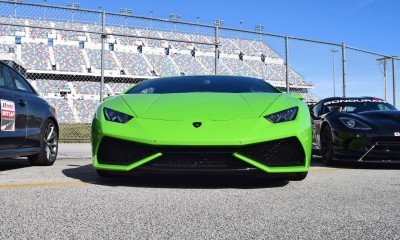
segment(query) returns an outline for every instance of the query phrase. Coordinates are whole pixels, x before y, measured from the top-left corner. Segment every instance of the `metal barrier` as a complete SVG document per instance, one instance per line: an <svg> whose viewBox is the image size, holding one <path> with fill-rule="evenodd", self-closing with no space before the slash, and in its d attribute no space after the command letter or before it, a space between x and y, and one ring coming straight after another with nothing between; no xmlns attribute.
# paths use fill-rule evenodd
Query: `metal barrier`
<svg viewBox="0 0 400 240"><path fill-rule="evenodd" d="M61 139L72 141L90 140L90 122L95 109L105 96L118 94L131 85L147 79L165 76L210 74L251 76L266 80L284 92L293 92L303 94L307 102L314 102L322 98L333 96L369 96L380 97L395 105L399 104L399 85L395 83L399 76L399 58L346 46L344 43L333 43L265 33L260 25L256 31L227 28L223 26L221 20L212 25L179 21L179 18L163 19L79 8L75 6L65 7L42 4L0 0L0 57L5 54L12 55L25 67L27 77L42 96L56 107L61 128Z"/></svg>

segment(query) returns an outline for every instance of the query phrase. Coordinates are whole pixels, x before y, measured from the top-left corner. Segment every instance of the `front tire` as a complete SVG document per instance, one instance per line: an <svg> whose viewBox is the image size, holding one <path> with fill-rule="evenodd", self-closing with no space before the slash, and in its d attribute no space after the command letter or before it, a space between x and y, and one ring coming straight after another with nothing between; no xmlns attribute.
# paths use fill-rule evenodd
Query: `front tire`
<svg viewBox="0 0 400 240"><path fill-rule="evenodd" d="M33 165L44 166L49 166L53 165L56 159L58 151L58 143L59 135L57 126L53 120L50 119L45 122L44 127L41 134L40 141L40 152L37 154L29 156L28 157L29 162Z"/></svg>
<svg viewBox="0 0 400 240"><path fill-rule="evenodd" d="M324 128L321 136L321 150L322 160L324 164L328 166L332 165L334 154L333 143L332 132L330 126L328 126Z"/></svg>

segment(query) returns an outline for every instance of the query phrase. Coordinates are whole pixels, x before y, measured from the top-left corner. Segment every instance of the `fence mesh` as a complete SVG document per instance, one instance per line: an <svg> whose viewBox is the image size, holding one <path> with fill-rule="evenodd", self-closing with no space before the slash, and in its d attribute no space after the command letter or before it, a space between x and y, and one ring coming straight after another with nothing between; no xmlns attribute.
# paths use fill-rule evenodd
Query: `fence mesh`
<svg viewBox="0 0 400 240"><path fill-rule="evenodd" d="M347 49L346 54L346 96L371 96L378 97L384 99L385 97L385 86L383 74L383 69L382 65L379 61L382 57L382 56L371 54L367 54L363 52L351 49ZM385 99L392 103L392 99Z"/></svg>
<svg viewBox="0 0 400 240"><path fill-rule="evenodd" d="M75 5L70 8L0 0L0 56L10 55L26 69L26 76L39 93L44 98L57 109L61 138L65 140L90 140L90 124L95 110L100 103L100 91L105 97L119 94L131 86L145 80L158 77L185 75L203 75L214 74L217 65L217 75L235 75L255 77L265 80L284 92L288 89L285 81L289 80L289 91L293 93L301 93L307 102L315 102L319 99L332 96L343 96L343 73L345 69L345 96L372 96L384 98L399 105L399 84L394 85L393 78L399 79L399 60L394 60L394 69L392 59L378 54L373 54L351 48L345 50L345 66L343 70L342 45L300 39L257 32L192 23L181 22L177 16L173 16L168 20L82 9ZM104 57L102 58L102 43L104 39ZM218 43L218 58L216 58L216 43ZM104 78L103 89L101 82Z"/></svg>

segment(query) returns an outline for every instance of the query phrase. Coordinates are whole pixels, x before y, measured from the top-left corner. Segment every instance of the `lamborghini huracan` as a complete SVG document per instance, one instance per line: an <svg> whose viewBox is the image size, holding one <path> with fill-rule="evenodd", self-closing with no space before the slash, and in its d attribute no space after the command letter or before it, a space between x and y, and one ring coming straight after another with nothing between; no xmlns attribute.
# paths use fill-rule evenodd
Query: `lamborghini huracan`
<svg viewBox="0 0 400 240"><path fill-rule="evenodd" d="M268 174L291 180L301 180L306 177L310 163L312 138L311 119L307 105L301 101L300 95L283 93L264 81L256 78L232 76L180 76L154 79L144 81L130 88L120 95L109 98L99 105L92 123L92 140L93 166L101 176L109 176L111 172L132 172L186 174L201 173L205 174L240 173Z"/></svg>

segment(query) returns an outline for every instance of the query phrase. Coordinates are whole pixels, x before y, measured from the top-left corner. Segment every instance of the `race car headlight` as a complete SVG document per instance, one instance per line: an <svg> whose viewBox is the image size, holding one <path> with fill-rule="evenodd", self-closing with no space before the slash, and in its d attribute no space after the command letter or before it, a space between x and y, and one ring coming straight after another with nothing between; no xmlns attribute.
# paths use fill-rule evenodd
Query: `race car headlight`
<svg viewBox="0 0 400 240"><path fill-rule="evenodd" d="M133 117L124 113L119 112L108 108L105 108L103 109L105 118L108 122L109 121L121 123L125 123L132 119Z"/></svg>
<svg viewBox="0 0 400 240"><path fill-rule="evenodd" d="M354 129L367 130L371 129L371 127L364 123L356 119L348 117L339 117L340 121L347 127L351 129Z"/></svg>
<svg viewBox="0 0 400 240"><path fill-rule="evenodd" d="M282 122L291 121L295 119L297 115L298 109L298 107L295 107L291 108L281 111L271 114L264 116L266 119L273 123L278 123Z"/></svg>

